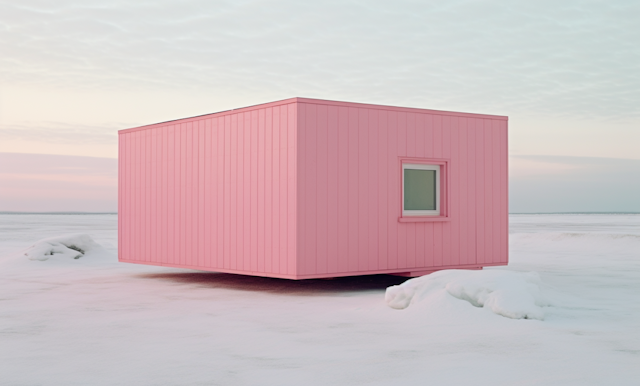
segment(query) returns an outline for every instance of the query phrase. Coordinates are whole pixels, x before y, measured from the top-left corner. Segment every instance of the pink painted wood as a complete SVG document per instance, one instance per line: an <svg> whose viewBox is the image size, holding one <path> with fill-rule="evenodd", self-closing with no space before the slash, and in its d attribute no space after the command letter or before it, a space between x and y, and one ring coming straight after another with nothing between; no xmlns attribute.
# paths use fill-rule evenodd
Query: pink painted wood
<svg viewBox="0 0 640 386"><path fill-rule="evenodd" d="M271 103L119 131L119 260L125 262L294 279L388 273L419 275L441 269L503 265L508 263L507 117L296 98ZM401 163L403 159L443 163L443 216L419 218L401 216Z"/></svg>

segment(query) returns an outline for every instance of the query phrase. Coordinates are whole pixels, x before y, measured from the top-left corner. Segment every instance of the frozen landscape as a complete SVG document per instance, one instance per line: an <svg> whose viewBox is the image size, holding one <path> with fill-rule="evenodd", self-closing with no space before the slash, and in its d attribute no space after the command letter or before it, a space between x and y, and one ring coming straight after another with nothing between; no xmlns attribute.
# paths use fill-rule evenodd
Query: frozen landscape
<svg viewBox="0 0 640 386"><path fill-rule="evenodd" d="M325 280L291 281L117 263L116 215L36 215L0 214L0 385L194 385L380 385L403 384L460 385L638 385L640 369L640 215L511 215L510 220L510 265L477 271L445 271L409 281L404 278L383 275ZM58 236L81 233L89 236Z"/></svg>

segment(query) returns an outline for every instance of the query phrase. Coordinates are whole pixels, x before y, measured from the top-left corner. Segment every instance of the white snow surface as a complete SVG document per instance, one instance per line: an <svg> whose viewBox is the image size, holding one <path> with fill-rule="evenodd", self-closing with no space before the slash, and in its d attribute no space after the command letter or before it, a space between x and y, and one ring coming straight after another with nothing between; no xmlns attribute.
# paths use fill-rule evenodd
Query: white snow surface
<svg viewBox="0 0 640 386"><path fill-rule="evenodd" d="M640 215L510 215L510 265L477 271L442 271L416 280L384 275L322 280L294 281L117 263L116 215L16 215L0 214L0 385L385 385L408 384L458 385L638 385L640 367ZM46 260L29 260L25 249L43 239L77 233L86 234L105 249L87 248L80 258L55 253ZM70 238L45 241L65 245Z"/></svg>

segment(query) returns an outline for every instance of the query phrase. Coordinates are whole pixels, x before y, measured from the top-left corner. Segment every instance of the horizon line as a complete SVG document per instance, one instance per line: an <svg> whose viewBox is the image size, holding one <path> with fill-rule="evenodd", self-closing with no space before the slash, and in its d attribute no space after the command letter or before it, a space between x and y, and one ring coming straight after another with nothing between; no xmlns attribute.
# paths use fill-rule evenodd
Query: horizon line
<svg viewBox="0 0 640 386"><path fill-rule="evenodd" d="M117 215L119 212L94 212L72 211L36 211L32 212L28 211L0 211L0 214L20 214L31 215L35 214L52 215ZM544 214L640 214L640 212L628 211L597 211L589 212L581 211L577 212L573 211L574 212L509 212L508 215L521 215Z"/></svg>

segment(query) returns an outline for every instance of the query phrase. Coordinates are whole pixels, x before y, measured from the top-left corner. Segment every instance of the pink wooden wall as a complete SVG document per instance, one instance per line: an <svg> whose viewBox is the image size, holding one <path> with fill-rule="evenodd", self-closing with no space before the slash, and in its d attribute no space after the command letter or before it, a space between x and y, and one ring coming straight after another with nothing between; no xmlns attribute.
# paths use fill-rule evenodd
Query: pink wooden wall
<svg viewBox="0 0 640 386"><path fill-rule="evenodd" d="M119 261L288 278L326 277L375 273L419 272L454 267L472 267L507 264L507 121L504 117L293 98L288 100L120 131ZM400 157L436 158L449 160L449 221L400 223L400 214Z"/></svg>
<svg viewBox="0 0 640 386"><path fill-rule="evenodd" d="M328 276L377 272L416 272L455 267L466 268L506 264L508 260L507 118L503 117L325 101L299 99L298 154L298 274L302 277ZM433 158L449 160L449 221L399 223L398 219L401 215L401 178L399 162L401 157Z"/></svg>
<svg viewBox="0 0 640 386"><path fill-rule="evenodd" d="M295 99L259 106L119 131L119 260L126 262L283 277L296 277L296 129L297 113Z"/></svg>

